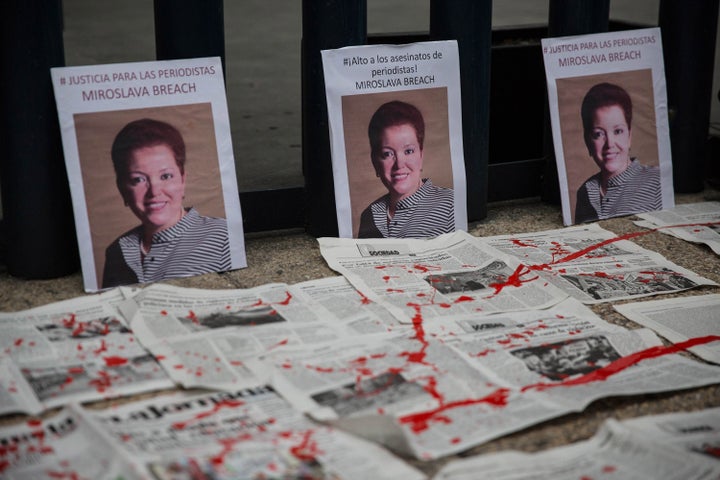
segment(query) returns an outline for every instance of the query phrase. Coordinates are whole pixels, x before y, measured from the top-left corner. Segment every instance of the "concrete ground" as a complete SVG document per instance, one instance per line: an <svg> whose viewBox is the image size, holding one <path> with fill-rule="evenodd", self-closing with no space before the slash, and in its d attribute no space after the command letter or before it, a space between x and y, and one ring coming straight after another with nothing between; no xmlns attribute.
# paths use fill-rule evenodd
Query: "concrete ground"
<svg viewBox="0 0 720 480"><path fill-rule="evenodd" d="M241 2L225 2L226 17L228 98L238 170L245 172L240 184L242 190L300 185L302 181L300 170L300 83L299 44L301 26L300 1L283 2L283 9L266 0L245 0ZM152 0L124 0L120 2L98 2L94 0L63 0L65 8L65 40L67 65L153 60L154 56ZM624 418L656 413L694 410L720 405L720 385L677 392L606 399L595 402L582 412L565 416L479 446L466 453L473 454L509 449L537 451L590 437L604 420L611 417ZM300 231L248 235L246 242L248 267L239 271L168 281L176 285L200 288L248 288L276 281L292 283L336 275L322 259L315 239ZM532 198L489 205L487 218L470 226L470 233L480 236L537 231L562 227L560 208ZM28 281L12 277L0 266L0 311L16 311L84 295L80 272L58 279ZM679 265L720 283L720 258L707 248L658 233L652 233L635 240L638 244L658 252ZM417 0L368 0L370 32L418 31L427 28L427 11L416 7ZM494 3L493 23L497 26L544 23L547 13L547 1L526 0L504 1ZM612 0L613 18L652 23L656 15L658 0ZM601 226L618 234L639 231L630 217L599 222ZM708 189L698 194L677 195L677 203L720 199L720 190ZM592 309L606 321L626 324L607 302ZM429 463L413 462L422 470L433 474L448 458ZM703 287L679 295L720 293L720 287ZM715 108L713 121L720 122Z"/></svg>

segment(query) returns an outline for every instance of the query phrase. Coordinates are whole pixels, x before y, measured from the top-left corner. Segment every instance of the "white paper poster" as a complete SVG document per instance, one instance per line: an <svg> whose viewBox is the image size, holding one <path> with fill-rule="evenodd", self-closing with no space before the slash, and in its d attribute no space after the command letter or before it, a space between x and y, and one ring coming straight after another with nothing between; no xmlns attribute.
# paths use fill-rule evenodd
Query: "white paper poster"
<svg viewBox="0 0 720 480"><path fill-rule="evenodd" d="M59 116L66 166L70 183L85 290L92 291L118 286L246 267L244 237L222 69L219 57L197 59L52 68L51 72Z"/></svg>
<svg viewBox="0 0 720 480"><path fill-rule="evenodd" d="M467 230L466 192L462 132L458 50L455 40L401 45L358 46L322 51L322 56L327 100L339 237L375 238L380 237L430 237L460 229Z"/></svg>
<svg viewBox="0 0 720 480"><path fill-rule="evenodd" d="M562 204L564 225L569 225L643 212L673 208L674 202L666 88L660 28L634 30L559 38L541 39L547 79L550 114Z"/></svg>

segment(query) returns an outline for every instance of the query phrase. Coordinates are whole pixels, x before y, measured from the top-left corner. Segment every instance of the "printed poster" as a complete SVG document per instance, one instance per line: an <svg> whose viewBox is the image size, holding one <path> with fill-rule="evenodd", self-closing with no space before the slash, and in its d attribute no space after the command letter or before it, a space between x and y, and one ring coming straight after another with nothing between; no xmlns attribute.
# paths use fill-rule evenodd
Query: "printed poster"
<svg viewBox="0 0 720 480"><path fill-rule="evenodd" d="M547 79L550 115L559 180L564 224L570 225L637 213L673 208L674 199L666 88L660 28L650 28L626 31L558 38L542 39L543 54Z"/></svg>
<svg viewBox="0 0 720 480"><path fill-rule="evenodd" d="M465 172L463 151L458 50L455 40L397 45L358 46L322 51L322 56L328 111L332 161L339 236L349 238L407 238L430 237L467 228Z"/></svg>
<svg viewBox="0 0 720 480"><path fill-rule="evenodd" d="M75 218L85 291L90 292L118 286L246 267L244 237L222 69L219 57L184 60L51 68Z"/></svg>

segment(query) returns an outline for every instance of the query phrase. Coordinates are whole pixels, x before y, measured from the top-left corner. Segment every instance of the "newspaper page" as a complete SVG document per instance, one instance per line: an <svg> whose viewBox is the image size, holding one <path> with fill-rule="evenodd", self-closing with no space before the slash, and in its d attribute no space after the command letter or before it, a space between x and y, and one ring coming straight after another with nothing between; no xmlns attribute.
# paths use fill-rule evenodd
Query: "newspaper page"
<svg viewBox="0 0 720 480"><path fill-rule="evenodd" d="M145 288L122 307L131 317L131 327L143 345L155 355L175 382L186 387L204 387L224 389L246 388L265 383L268 379L259 377L248 366L247 361L267 351L293 345L331 341L349 336L353 334L322 305L314 301L301 290L281 282L247 289L210 290L186 288L157 284Z"/></svg>
<svg viewBox="0 0 720 480"><path fill-rule="evenodd" d="M294 284L294 287L331 312L333 316L355 335L361 335L389 332L408 327L402 323L383 306L371 300L347 281L346 277L338 276L317 280L313 280Z"/></svg>
<svg viewBox="0 0 720 480"><path fill-rule="evenodd" d="M702 285L718 285L714 282L700 276L669 261L657 253L641 247L629 240L650 233L646 231L619 236L593 224L553 230L482 238L487 243L522 262L524 266L518 271L520 282L535 279L549 282L584 303L593 304L617 300L638 298L657 294L672 293L693 288Z"/></svg>
<svg viewBox="0 0 720 480"><path fill-rule="evenodd" d="M415 319L475 312L487 313L527 309L545 308L566 298L567 294L547 282L518 281L517 275L520 264L518 260L493 248L480 239L462 231L458 231L431 239L353 239L319 238L320 250L329 266L343 275L360 291L371 300L385 306L403 322L410 323Z"/></svg>
<svg viewBox="0 0 720 480"><path fill-rule="evenodd" d="M667 391L716 383L720 369L676 355L677 349L665 348L651 330L629 330L604 322L578 301L570 299L547 310L437 318L413 324L412 333L348 339L343 341L271 352L261 357L262 362L274 370L273 384L297 409L359 435L420 459L430 459L459 452L475 445L567 413L584 409L590 402L603 397Z"/></svg>
<svg viewBox="0 0 720 480"><path fill-rule="evenodd" d="M659 27L633 30L541 39L546 73L549 107L559 181L564 225L577 224L637 213L672 208L674 204L670 135L661 32Z"/></svg>
<svg viewBox="0 0 720 480"><path fill-rule="evenodd" d="M623 426L644 436L665 444L670 444L682 451L689 453L693 458L702 457L714 460L716 465L720 469L720 408L712 408L698 411L671 413L633 418L622 422Z"/></svg>
<svg viewBox="0 0 720 480"><path fill-rule="evenodd" d="M625 480L715 480L720 474L720 461L693 455L690 459L687 452L679 449L667 441L627 428L627 424L610 419L604 423L600 430L589 440L536 453L525 453L514 451L494 453L453 461L444 466L433 478L437 480L473 480L478 478L478 472L482 472L483 477L499 480L549 479L564 480L618 478Z"/></svg>
<svg viewBox="0 0 720 480"><path fill-rule="evenodd" d="M201 394L173 394L102 410L82 410L84 414L96 428L110 439L116 450L132 460L134 467L146 478L165 480L184 478L207 478L218 479L255 478L402 479L419 480L426 477L378 446L329 427L316 424L293 409L268 386Z"/></svg>
<svg viewBox="0 0 720 480"><path fill-rule="evenodd" d="M669 234L690 242L705 244L712 249L714 253L720 255L720 202L714 201L678 205L674 208L667 210L637 214L642 220L634 222L636 225L652 229L656 229L662 233Z"/></svg>
<svg viewBox="0 0 720 480"><path fill-rule="evenodd" d="M140 345L117 306L126 299L128 290L116 288L100 294L75 298L19 312L0 313L0 368L3 372L0 382L0 413L22 412L32 414L73 401L79 402L99 400L172 387L173 383L152 355Z"/></svg>
<svg viewBox="0 0 720 480"><path fill-rule="evenodd" d="M85 290L90 292L119 286L246 267L244 235L221 59L216 57L51 68L51 72L72 199ZM140 261L146 255L150 261Z"/></svg>
<svg viewBox="0 0 720 480"><path fill-rule="evenodd" d="M686 297L613 305L614 309L631 320L655 331L660 335L675 344L684 344L689 351L710 362L720 364L720 294L710 294L708 295ZM696 346L692 346L698 339L711 338L717 338L714 342Z"/></svg>
<svg viewBox="0 0 720 480"><path fill-rule="evenodd" d="M135 471L130 462L115 449L114 445L96 430L74 408L65 408L48 418L41 420L32 420L19 424L0 428L0 477L7 480L74 479L114 480L121 479L133 480L146 478Z"/></svg>
<svg viewBox="0 0 720 480"><path fill-rule="evenodd" d="M467 230L466 190L458 48L455 40L395 45L362 45L322 51L338 229L340 237L370 238L387 237L430 237L460 229ZM394 221L387 224L388 213Z"/></svg>

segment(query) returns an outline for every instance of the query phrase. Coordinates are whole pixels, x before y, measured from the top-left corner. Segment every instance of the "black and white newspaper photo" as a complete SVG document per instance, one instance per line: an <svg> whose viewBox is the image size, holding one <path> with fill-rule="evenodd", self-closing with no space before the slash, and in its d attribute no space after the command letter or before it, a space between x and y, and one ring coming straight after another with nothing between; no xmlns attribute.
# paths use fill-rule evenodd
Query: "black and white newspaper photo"
<svg viewBox="0 0 720 480"><path fill-rule="evenodd" d="M65 161L69 179L85 290L91 292L121 286L242 268L246 266L244 235L221 61L219 57L196 59L51 68L52 77L59 118Z"/></svg>
<svg viewBox="0 0 720 480"><path fill-rule="evenodd" d="M524 262L518 279L525 281L543 279L551 283L569 295L587 304L593 304L617 300L638 298L651 295L675 293L704 285L716 285L716 283L669 261L656 252L646 249L630 240L652 232L646 231L618 236L596 224L589 224L548 231L489 237L482 238L495 248Z"/></svg>
<svg viewBox="0 0 720 480"><path fill-rule="evenodd" d="M461 98L457 42L453 40L397 45L354 46L322 51L338 228L340 237L365 238L409 238L430 237L467 228L465 169L463 148Z"/></svg>
<svg viewBox="0 0 720 480"><path fill-rule="evenodd" d="M545 281L537 282L517 278L522 263L515 258L492 247L486 242L463 231L458 231L431 239L363 239L319 238L320 249L329 266L346 277L354 286L371 300L382 304L405 323L414 323L417 318L430 318L465 313L486 313L528 309L546 308L567 297L566 293Z"/></svg>
<svg viewBox="0 0 720 480"><path fill-rule="evenodd" d="M633 30L555 38L541 39L545 67L551 124L560 191L564 225L571 225L638 213L673 208L674 197L668 111L661 34L659 27Z"/></svg>
<svg viewBox="0 0 720 480"><path fill-rule="evenodd" d="M173 383L153 355L139 343L117 306L127 300L130 291L116 288L98 295L75 298L24 311L0 314L0 367L3 372L0 391L0 413L17 413L38 414L47 409L75 402L95 401L174 387Z"/></svg>

